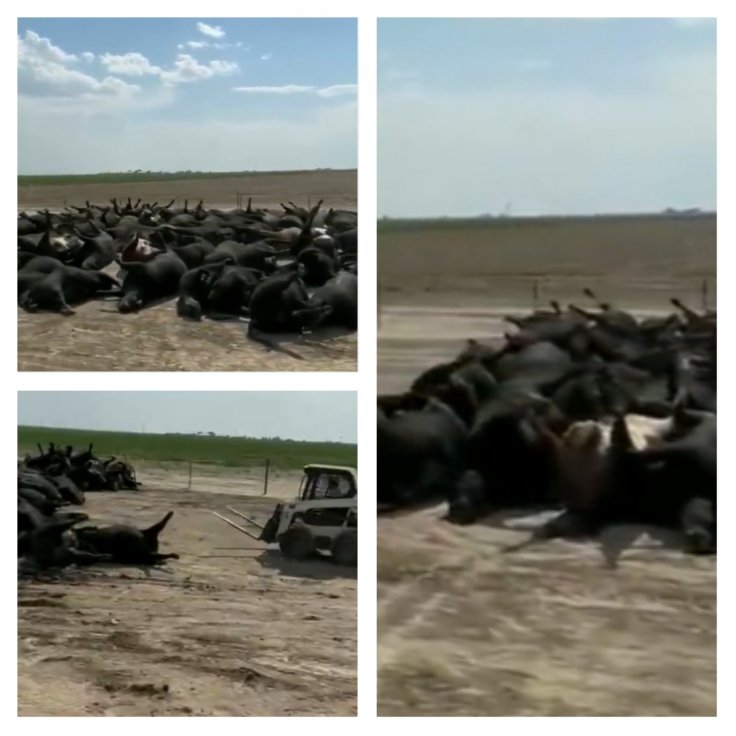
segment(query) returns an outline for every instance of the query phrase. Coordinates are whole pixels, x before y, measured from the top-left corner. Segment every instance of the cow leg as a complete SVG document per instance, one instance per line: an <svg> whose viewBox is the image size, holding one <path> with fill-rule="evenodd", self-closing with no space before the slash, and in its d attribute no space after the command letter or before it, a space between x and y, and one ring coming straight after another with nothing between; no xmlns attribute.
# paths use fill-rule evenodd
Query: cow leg
<svg viewBox="0 0 736 736"><path fill-rule="evenodd" d="M291 318L295 323L300 325L302 330L315 328L332 312L332 308L328 305L321 305L295 310L291 313Z"/></svg>
<svg viewBox="0 0 736 736"><path fill-rule="evenodd" d="M566 509L562 513L535 529L526 540L503 548L503 552L517 551L535 543L556 538L579 538L592 536L598 531L599 525L591 515L577 511Z"/></svg>
<svg viewBox="0 0 736 736"><path fill-rule="evenodd" d="M452 488L452 493L448 499L448 512L445 518L452 523L462 525L473 523L490 511L485 489L485 485L481 476L477 471L470 470L465 472Z"/></svg>
<svg viewBox="0 0 736 736"><path fill-rule="evenodd" d="M712 502L705 498L697 497L690 500L683 508L681 515L681 524L685 539L685 550L693 554L713 554L716 550L715 527L715 516Z"/></svg>
<svg viewBox="0 0 736 736"><path fill-rule="evenodd" d="M87 552L77 549L71 548L67 548L64 553L64 555L68 560L68 564L89 565L105 562L112 562L112 556L107 554L100 554Z"/></svg>
<svg viewBox="0 0 736 736"><path fill-rule="evenodd" d="M175 553L168 553L164 554L158 553L153 553L152 558L150 563L155 565L164 562L169 559L179 559L179 555Z"/></svg>

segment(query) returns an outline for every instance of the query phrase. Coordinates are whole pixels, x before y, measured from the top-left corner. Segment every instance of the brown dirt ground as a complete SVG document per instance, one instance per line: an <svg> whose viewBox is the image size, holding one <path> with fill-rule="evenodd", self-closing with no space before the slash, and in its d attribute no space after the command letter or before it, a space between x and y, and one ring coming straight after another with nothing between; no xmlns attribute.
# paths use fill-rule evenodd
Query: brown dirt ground
<svg viewBox="0 0 736 736"><path fill-rule="evenodd" d="M541 301L570 293L579 298L581 286L599 287L608 299L625 298L630 307L676 281L689 294L700 295L703 280L709 281L709 300L715 302L716 250L717 218L713 215L694 218L637 217L560 219L556 220L496 221L484 226L439 225L402 229L392 226L379 226L378 276L380 301L387 304L455 304L457 295L461 295L460 307L470 304L487 306L496 302L532 304L533 284L537 280Z"/></svg>
<svg viewBox="0 0 736 736"><path fill-rule="evenodd" d="M293 715L348 716L356 714L357 676L356 580L353 572L340 569L327 560L297 563L284 560L278 553L234 530L208 512L230 505L265 521L275 500L233 494L229 480L220 487L214 476L204 492L179 490L180 477L149 476L143 466L138 476L148 483L142 492L88 494L86 510L95 521L149 524L171 509L176 513L162 535L162 551L177 551L181 558L160 569L98 567L79 572L68 571L60 580L45 582L19 581L18 714L22 716L259 716ZM271 496L293 496L295 478L283 474L272 486ZM260 490L262 478L255 474L249 482Z"/></svg>
<svg viewBox="0 0 736 736"><path fill-rule="evenodd" d="M301 360L279 352L267 350L245 338L246 324L238 322L187 322L176 315L174 299L134 315L119 315L113 302L95 301L78 307L74 316L66 317L56 314L30 314L18 309L18 371L355 371L357 367L357 334L320 334L304 338L286 335L277 342L301 356ZM208 205L234 206L227 192L257 192L253 202L258 206L278 206L277 202L289 199L298 203L325 198L325 205L356 209L356 171L324 171L248 176L239 178L117 185L90 185L23 187L19 189L19 201L24 207L61 206L64 202L105 201L113 196L164 202L174 197L196 201L203 196Z"/></svg>
<svg viewBox="0 0 736 736"><path fill-rule="evenodd" d="M49 313L30 314L18 308L18 371L355 371L357 363L357 335L278 336L278 344L302 356L300 360L278 351L270 351L246 337L247 324L243 322L186 321L176 315L175 299L134 314L118 314L113 302L94 301L76 308L76 315L68 317Z"/></svg>
<svg viewBox="0 0 736 736"><path fill-rule="evenodd" d="M716 716L716 564L714 558L696 558L666 547L652 548L643 541L623 553L615 570L607 568L597 544L553 543L503 555L500 547L524 539L525 532L495 528L482 524L460 529L440 520L441 509L378 521L378 713L383 716Z"/></svg>
<svg viewBox="0 0 736 736"><path fill-rule="evenodd" d="M202 198L206 207L231 208L237 206L236 193L242 193L244 207L248 196L253 196L253 206L278 209L279 203L289 200L305 206L310 198L314 204L324 198L326 207L357 209L357 172L353 170L316 171L259 173L228 177L171 181L153 181L136 183L18 186L18 208L24 209L81 205L87 200L93 203L107 203L113 196L124 202L130 196L135 202L139 197L145 201L164 204L175 198L181 206L187 198L193 206Z"/></svg>
<svg viewBox="0 0 736 736"><path fill-rule="evenodd" d="M616 570L605 566L600 542L575 545L560 541L504 555L500 548L529 534L490 523L458 528L441 521L442 508L378 520L378 715L599 716L716 715L716 560L692 558L669 546L650 545L640 538L634 546L624 544L627 530L615 529L603 547L625 547ZM455 354L466 338L498 338L504 329L502 314L524 312L550 298L582 302L581 289L588 284L607 299L642 312L667 310L669 297L676 295L699 307L703 298L699 280L710 280L706 301L715 301L715 218L711 221L686 222L681 230L615 222L581 230L569 223L470 233L433 231L379 237L379 283L378 390L383 393L405 390L416 373Z"/></svg>

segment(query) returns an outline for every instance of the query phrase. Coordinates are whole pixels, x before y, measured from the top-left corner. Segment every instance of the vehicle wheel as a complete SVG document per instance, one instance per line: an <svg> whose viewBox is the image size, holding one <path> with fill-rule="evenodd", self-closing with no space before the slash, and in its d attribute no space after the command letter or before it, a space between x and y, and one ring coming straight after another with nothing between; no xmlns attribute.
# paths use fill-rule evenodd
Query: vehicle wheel
<svg viewBox="0 0 736 736"><path fill-rule="evenodd" d="M296 524L291 527L279 537L279 546L282 553L287 557L293 559L304 559L314 552L314 540L311 532L304 524Z"/></svg>
<svg viewBox="0 0 736 736"><path fill-rule="evenodd" d="M118 491L122 488L117 477L113 477L109 483L111 492L112 491Z"/></svg>
<svg viewBox="0 0 736 736"><path fill-rule="evenodd" d="M357 566L357 532L353 531L345 531L336 537L332 547L332 554L335 561L338 565L353 567Z"/></svg>

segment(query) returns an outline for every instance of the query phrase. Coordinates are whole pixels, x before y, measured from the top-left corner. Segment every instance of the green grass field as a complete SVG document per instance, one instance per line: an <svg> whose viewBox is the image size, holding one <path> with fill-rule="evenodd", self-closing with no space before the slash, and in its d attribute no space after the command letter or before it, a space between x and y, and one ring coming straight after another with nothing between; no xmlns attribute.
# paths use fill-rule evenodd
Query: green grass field
<svg viewBox="0 0 736 736"><path fill-rule="evenodd" d="M88 184L129 184L149 182L201 180L261 176L271 177L280 175L287 177L302 173L313 173L313 171L299 171L270 171L266 172L252 171L228 172L201 172L195 171L161 172L140 171L130 172L108 172L95 174L73 175L18 175L17 180L18 186L38 186ZM331 171L328 169L318 169L314 171Z"/></svg>
<svg viewBox="0 0 736 736"><path fill-rule="evenodd" d="M267 458L273 468L279 470L299 470L308 463L357 466L357 446L352 444L305 442L291 440L189 435L125 433L74 429L18 426L18 452L37 453L36 443L44 445L51 441L81 449L93 441L95 453L101 456L116 455L135 460L163 462L187 462L234 467L245 467L262 464Z"/></svg>

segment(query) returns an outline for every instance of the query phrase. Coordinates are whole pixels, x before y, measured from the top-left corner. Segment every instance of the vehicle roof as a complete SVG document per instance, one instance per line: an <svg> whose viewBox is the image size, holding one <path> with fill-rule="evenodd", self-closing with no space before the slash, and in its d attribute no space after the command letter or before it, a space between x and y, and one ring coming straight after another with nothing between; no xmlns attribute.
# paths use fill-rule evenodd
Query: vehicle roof
<svg viewBox="0 0 736 736"><path fill-rule="evenodd" d="M349 466L343 466L323 464L308 464L303 467L305 471L313 469L336 470L347 472L349 472L355 476L357 469Z"/></svg>

